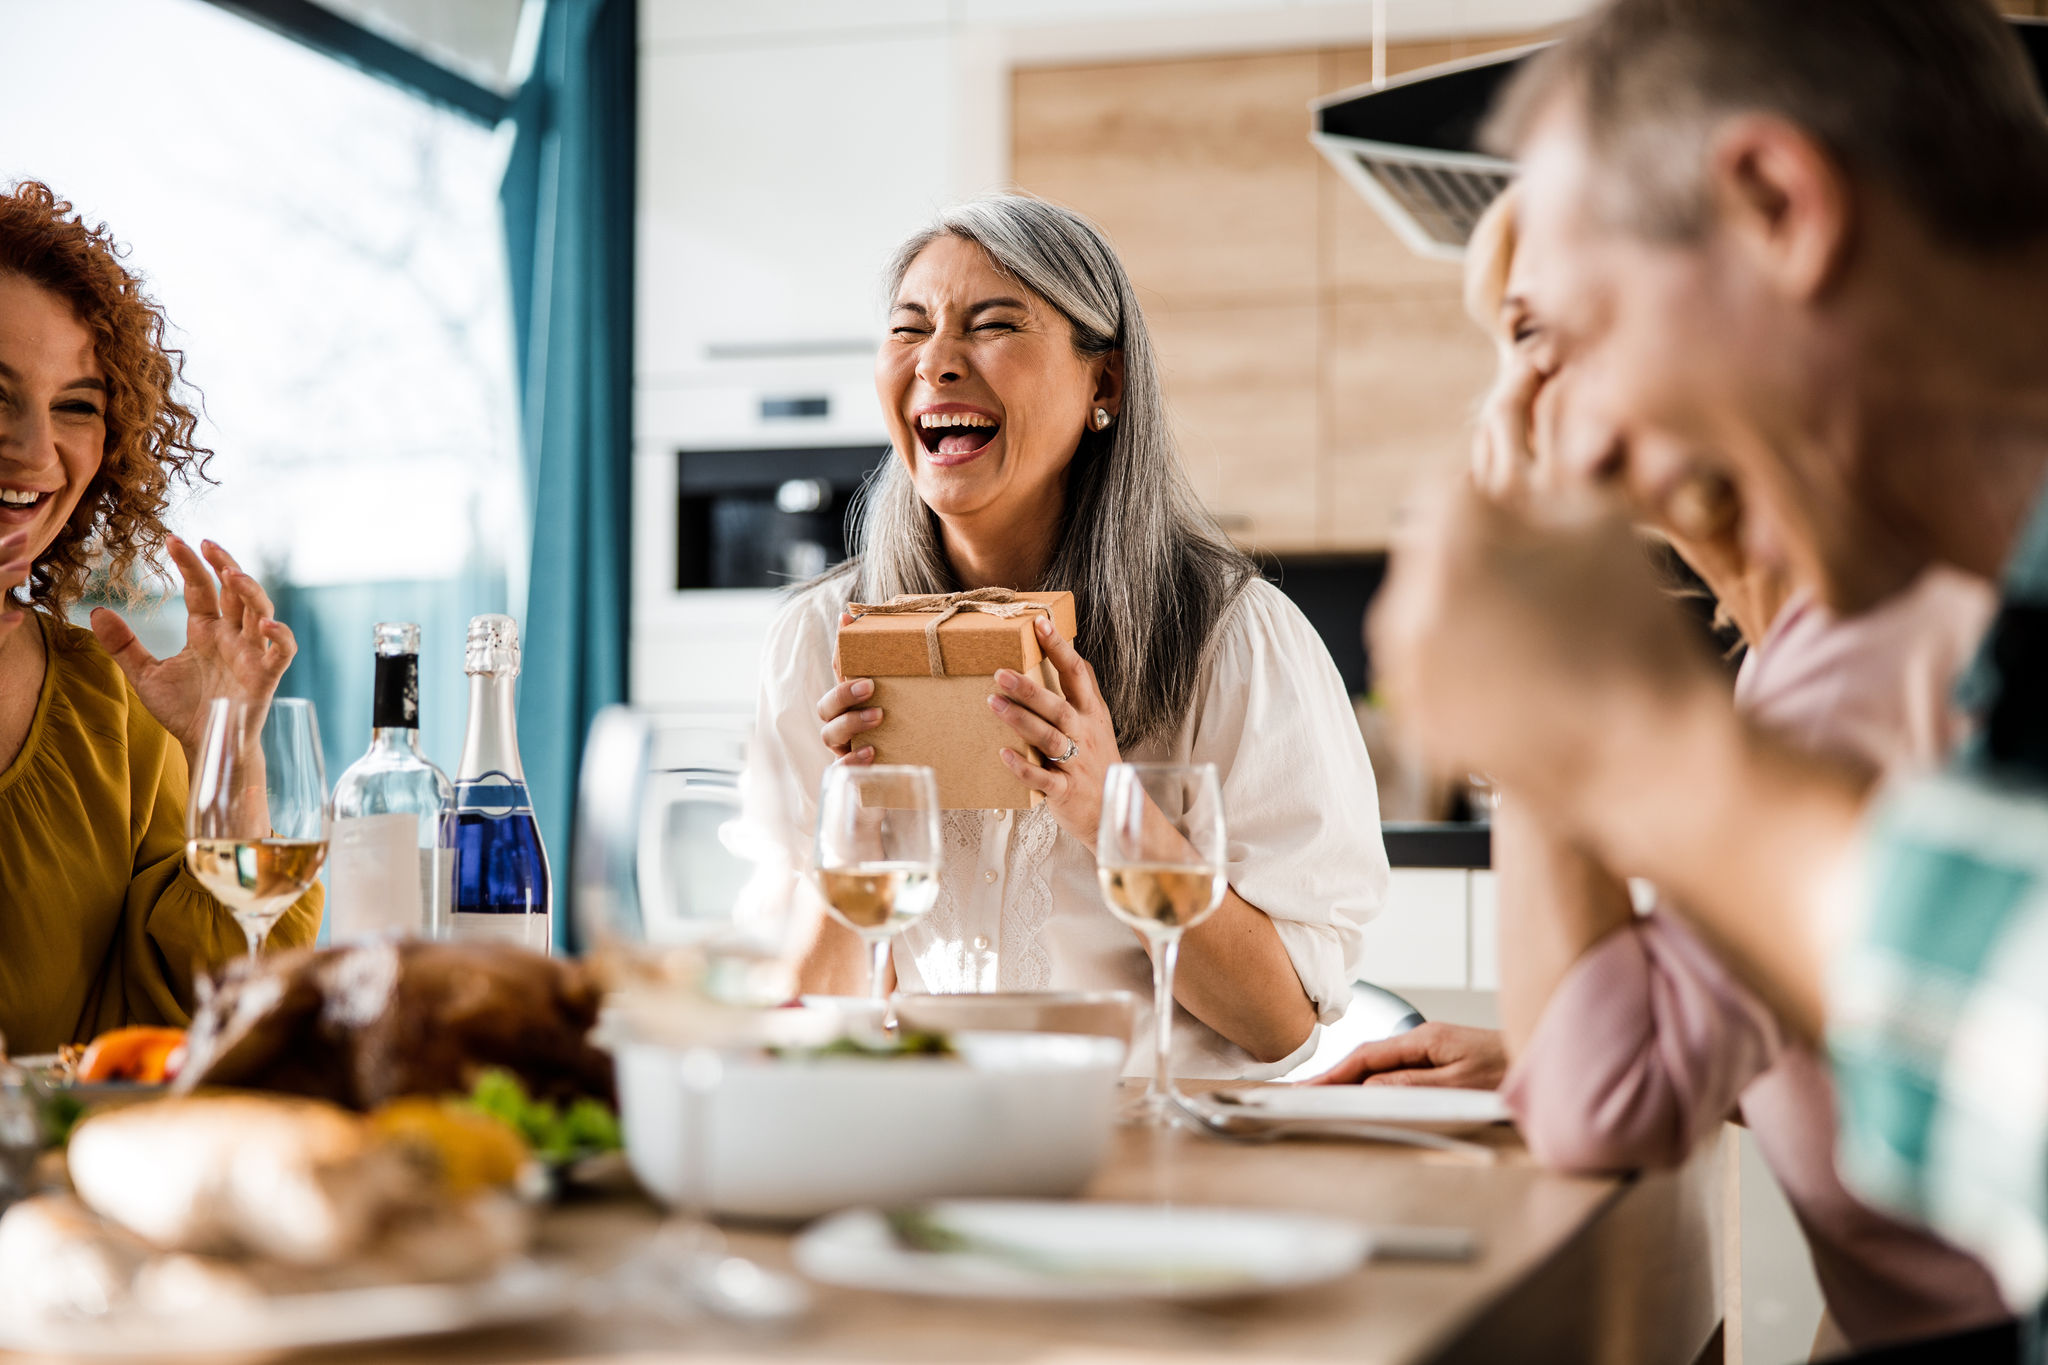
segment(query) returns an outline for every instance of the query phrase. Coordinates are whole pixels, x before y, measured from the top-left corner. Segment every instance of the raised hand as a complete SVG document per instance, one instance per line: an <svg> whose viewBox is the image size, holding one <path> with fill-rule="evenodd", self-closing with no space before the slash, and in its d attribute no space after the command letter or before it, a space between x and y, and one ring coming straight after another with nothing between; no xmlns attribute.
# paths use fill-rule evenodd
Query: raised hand
<svg viewBox="0 0 2048 1365"><path fill-rule="evenodd" d="M104 608L92 612L91 627L153 715L180 742L189 760L196 760L210 699L223 697L268 704L297 649L290 629L274 619L273 603L256 580L244 572L224 548L203 541L204 559L182 540L172 536L167 547L182 578L188 616L186 648L166 660L154 658L119 614Z"/></svg>
<svg viewBox="0 0 2048 1365"><path fill-rule="evenodd" d="M1525 495L1536 478L1539 462L1533 435L1534 411L1545 377L1538 368L1512 349L1504 349L1499 373L1484 402L1474 433L1471 472L1474 485L1490 497L1506 500Z"/></svg>
<svg viewBox="0 0 2048 1365"><path fill-rule="evenodd" d="M1061 636L1048 618L1040 617L1036 626L1040 642L1059 679L1065 697L1009 669L999 670L994 677L1000 694L989 697L989 706L1048 761L1044 767L1034 767L1013 749L1001 750L1003 762L1028 786L1044 795L1056 821L1067 832L1092 848L1097 837L1103 786L1109 768L1122 761L1113 722L1091 665Z"/></svg>
<svg viewBox="0 0 2048 1365"><path fill-rule="evenodd" d="M15 590L27 581L33 566L33 557L28 542L28 531L20 531L0 539L0 643L4 643L27 619L27 613L19 608L12 596Z"/></svg>
<svg viewBox="0 0 2048 1365"><path fill-rule="evenodd" d="M1636 777L1634 751L1648 736L1668 736L1677 717L1727 710L1726 686L1679 610L1658 587L1635 534L1620 516L1599 514L1600 500L1544 499L1545 519L1494 503L1470 489L1453 488L1418 508L1403 530L1369 623L1376 681L1427 755L1447 770L1487 771L1510 793L1530 799L1572 837L1575 812Z"/></svg>

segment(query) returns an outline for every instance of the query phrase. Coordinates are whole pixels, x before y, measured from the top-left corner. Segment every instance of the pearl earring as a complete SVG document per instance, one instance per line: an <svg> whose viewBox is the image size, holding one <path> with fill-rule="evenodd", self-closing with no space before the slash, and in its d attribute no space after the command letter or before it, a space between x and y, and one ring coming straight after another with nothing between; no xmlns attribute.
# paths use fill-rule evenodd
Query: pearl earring
<svg viewBox="0 0 2048 1365"><path fill-rule="evenodd" d="M1107 429L1113 420L1112 414L1105 408L1099 406L1094 410L1092 422L1093 428L1098 432Z"/></svg>

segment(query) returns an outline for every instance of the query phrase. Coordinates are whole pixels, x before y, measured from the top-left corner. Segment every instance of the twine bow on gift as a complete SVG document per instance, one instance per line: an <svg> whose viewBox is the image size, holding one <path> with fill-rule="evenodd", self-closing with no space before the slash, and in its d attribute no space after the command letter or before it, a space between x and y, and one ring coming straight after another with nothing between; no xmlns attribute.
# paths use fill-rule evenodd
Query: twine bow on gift
<svg viewBox="0 0 2048 1365"><path fill-rule="evenodd" d="M1052 616L1052 610L1047 604L1023 599L1013 590L997 587L986 587L957 593L899 595L882 604L849 603L845 610L856 618L868 615L901 615L934 613L932 620L925 625L925 637L932 677L946 674L938 630L946 621L963 612L979 612L1003 618L1014 618L1034 612Z"/></svg>

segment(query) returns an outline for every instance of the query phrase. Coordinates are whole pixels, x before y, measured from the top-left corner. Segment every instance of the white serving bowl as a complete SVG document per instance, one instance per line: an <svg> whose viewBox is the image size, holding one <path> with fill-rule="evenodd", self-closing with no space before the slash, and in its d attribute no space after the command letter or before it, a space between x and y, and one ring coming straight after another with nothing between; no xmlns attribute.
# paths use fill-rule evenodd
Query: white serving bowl
<svg viewBox="0 0 2048 1365"><path fill-rule="evenodd" d="M1018 1032L1091 1035L1113 1039L1129 1049L1137 1020L1137 995L1127 990L1007 992L945 994L896 994L891 1001L900 1029L950 1034L962 1032Z"/></svg>
<svg viewBox="0 0 2048 1365"><path fill-rule="evenodd" d="M969 1033L954 1036L955 1057L723 1057L699 1135L711 1158L700 1190L690 1180L692 1091L684 1082L684 1052L660 1043L619 1040L614 1048L626 1151L634 1174L653 1195L673 1207L699 1198L719 1214L777 1220L806 1219L848 1207L947 1196L1068 1196L1085 1187L1103 1160L1111 1137L1123 1048L1114 1040L1076 1035Z"/></svg>
<svg viewBox="0 0 2048 1365"><path fill-rule="evenodd" d="M830 1018L836 1036L881 1036L886 1029L890 1002L865 996L842 996L807 994L799 997L798 1002L805 1013Z"/></svg>

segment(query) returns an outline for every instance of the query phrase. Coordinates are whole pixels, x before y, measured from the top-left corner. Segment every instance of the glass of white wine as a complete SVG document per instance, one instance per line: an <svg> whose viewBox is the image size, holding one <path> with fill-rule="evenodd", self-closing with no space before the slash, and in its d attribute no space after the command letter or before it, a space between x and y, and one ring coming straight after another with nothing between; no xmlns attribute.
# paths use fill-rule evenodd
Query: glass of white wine
<svg viewBox="0 0 2048 1365"><path fill-rule="evenodd" d="M1117 764L1106 775L1097 844L1098 879L1110 910L1146 938L1154 964L1155 1057L1150 1086L1126 1117L1138 1123L1172 1124L1176 1115L1170 1071L1174 973L1182 934L1217 910L1226 889L1226 839L1218 777L1214 765Z"/></svg>
<svg viewBox="0 0 2048 1365"><path fill-rule="evenodd" d="M330 808L320 739L313 703L299 699L276 699L261 703L219 698L211 702L187 813L187 864L200 883L229 909L245 933L252 962L278 918L313 885L328 853Z"/></svg>
<svg viewBox="0 0 2048 1365"><path fill-rule="evenodd" d="M869 944L872 955L871 996L878 1001L886 999L889 953L893 938L928 912L937 899L940 841L935 777L931 768L887 765L857 766L840 764L827 769L820 796L816 847L818 883L831 915Z"/></svg>

